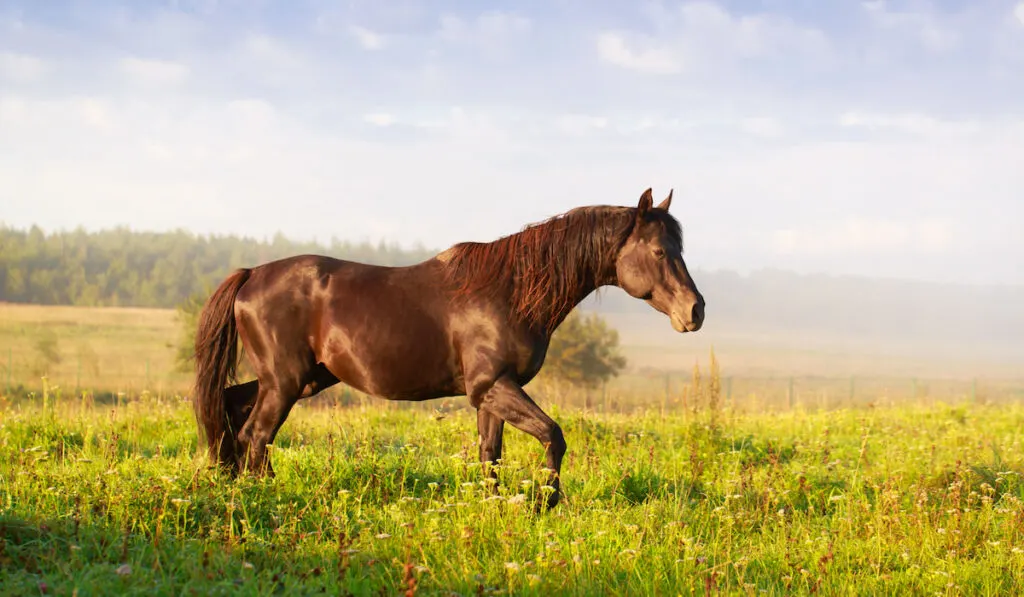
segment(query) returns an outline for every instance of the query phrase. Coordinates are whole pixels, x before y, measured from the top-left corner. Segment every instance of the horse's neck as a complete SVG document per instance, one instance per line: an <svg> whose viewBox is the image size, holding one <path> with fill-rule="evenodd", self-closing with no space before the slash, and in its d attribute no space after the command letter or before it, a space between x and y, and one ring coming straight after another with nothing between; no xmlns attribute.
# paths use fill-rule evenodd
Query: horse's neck
<svg viewBox="0 0 1024 597"><path fill-rule="evenodd" d="M558 327L583 300L602 286L617 285L614 263L609 264L602 264L599 272L588 272L587 278L580 285L576 286L576 293L565 300L556 301L553 313L544 313L543 320L552 322L552 330Z"/></svg>

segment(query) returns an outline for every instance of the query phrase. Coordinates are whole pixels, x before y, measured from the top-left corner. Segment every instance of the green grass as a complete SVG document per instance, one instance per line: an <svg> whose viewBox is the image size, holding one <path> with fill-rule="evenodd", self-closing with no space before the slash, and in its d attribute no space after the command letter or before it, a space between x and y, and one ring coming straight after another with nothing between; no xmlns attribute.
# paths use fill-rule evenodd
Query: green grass
<svg viewBox="0 0 1024 597"><path fill-rule="evenodd" d="M210 472L195 457L195 432L187 403L146 398L103 409L68 401L10 407L0 425L0 592L6 595L395 595L406 591L414 578L418 595L535 594L603 595L750 594L935 594L1010 595L1024 591L1024 447L1021 442L1024 408L1017 406L930 406L758 414L718 411L595 415L549 408L565 430L570 449L562 472L567 498L553 512L536 514L531 507L542 463L540 445L524 434L508 428L498 498L485 489L476 456L475 416L457 409L440 418L427 411L377 408L297 408L284 426L273 451L276 479L231 481Z"/></svg>

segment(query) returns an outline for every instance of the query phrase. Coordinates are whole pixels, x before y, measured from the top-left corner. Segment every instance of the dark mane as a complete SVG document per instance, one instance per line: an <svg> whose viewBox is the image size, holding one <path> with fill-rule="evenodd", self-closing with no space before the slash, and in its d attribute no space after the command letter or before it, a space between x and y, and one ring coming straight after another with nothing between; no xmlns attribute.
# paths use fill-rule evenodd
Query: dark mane
<svg viewBox="0 0 1024 597"><path fill-rule="evenodd" d="M481 295L510 301L511 314L539 331L550 333L578 302L601 282L597 278L615 258L618 250L632 231L636 216L636 207L588 206L574 209L544 221L526 226L522 231L488 243L469 242L457 244L443 254L447 275L458 296ZM667 213L654 210L649 214L665 225L670 234L679 235L679 223Z"/></svg>

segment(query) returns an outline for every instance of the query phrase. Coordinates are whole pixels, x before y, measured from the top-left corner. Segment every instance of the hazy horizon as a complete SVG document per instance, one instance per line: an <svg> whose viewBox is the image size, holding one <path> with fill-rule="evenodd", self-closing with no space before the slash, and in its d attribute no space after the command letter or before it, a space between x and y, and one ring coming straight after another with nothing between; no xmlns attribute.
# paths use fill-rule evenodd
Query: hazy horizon
<svg viewBox="0 0 1024 597"><path fill-rule="evenodd" d="M786 271L991 285L1024 285L1024 107L1024 3L1009 0L984 3L871 1L818 4L729 0L624 4L573 0L505 6L497 3L355 3L187 0L143 3L10 0L0 5L0 151L0 220L16 227L171 230L322 241L338 238L442 248L463 240L490 240L582 204L632 205L649 186L659 199L674 188L673 214L683 223L689 266L704 271Z"/></svg>

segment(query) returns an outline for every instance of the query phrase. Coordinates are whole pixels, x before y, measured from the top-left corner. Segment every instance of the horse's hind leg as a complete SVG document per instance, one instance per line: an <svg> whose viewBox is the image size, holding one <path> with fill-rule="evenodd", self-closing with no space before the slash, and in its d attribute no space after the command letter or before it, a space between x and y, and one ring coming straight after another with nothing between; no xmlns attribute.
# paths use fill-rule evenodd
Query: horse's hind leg
<svg viewBox="0 0 1024 597"><path fill-rule="evenodd" d="M240 455L243 459L242 467L258 475L275 476L267 455L267 447L297 401L304 385L304 380L292 376L282 377L260 380L257 398L251 413L238 434L239 444L245 447Z"/></svg>
<svg viewBox="0 0 1024 597"><path fill-rule="evenodd" d="M220 448L220 461L228 466L232 475L239 472L244 451L244 447L239 444L237 436L247 419L256 401L259 388L258 379L231 386L225 389L225 410L228 417L229 428L222 441Z"/></svg>
<svg viewBox="0 0 1024 597"><path fill-rule="evenodd" d="M248 459L248 468L258 474L265 473L270 476L274 476L274 472L265 448L273 442L277 433L294 405L299 399L308 398L339 382L324 366L310 363L308 367L303 367L297 382L295 376L275 379L276 383L257 383L259 389L255 403L246 414L247 418L238 435L240 447L239 456Z"/></svg>

